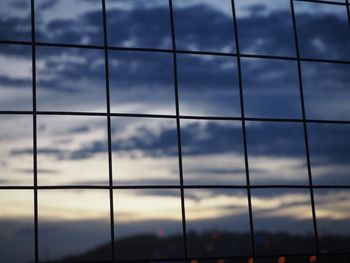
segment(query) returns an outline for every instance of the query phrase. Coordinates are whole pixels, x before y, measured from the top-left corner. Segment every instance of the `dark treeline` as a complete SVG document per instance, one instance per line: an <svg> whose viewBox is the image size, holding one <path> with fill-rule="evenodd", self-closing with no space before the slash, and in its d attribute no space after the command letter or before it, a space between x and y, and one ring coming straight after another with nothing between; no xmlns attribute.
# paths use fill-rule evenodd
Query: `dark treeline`
<svg viewBox="0 0 350 263"><path fill-rule="evenodd" d="M350 262L350 255L337 256L325 254L335 254L345 252L345 248L346 244L350 244L350 236L338 236L334 235L322 236L319 241L322 256L315 259L313 256L315 253L315 244L313 236L292 235L285 233L270 233L264 232L255 234L255 243L256 253L259 255L255 262L267 263L268 262L307 262L346 263ZM190 232L187 236L187 242L188 254L191 259L202 258L217 258L217 260L196 260L196 263L205 262L207 263L220 261L220 263L229 262L248 262L251 254L251 237L249 233L232 233L212 231L200 234ZM139 235L131 236L116 240L115 247L117 255L117 259L124 260L130 260L180 258L184 257L183 239L181 235L176 235L164 237L160 237L150 234ZM111 245L107 243L81 254L64 257L60 262L83 262L105 260L107 261L111 259ZM220 259L220 257L241 257L241 259ZM267 255L277 255L271 258ZM299 254L305 256L297 256Z"/></svg>

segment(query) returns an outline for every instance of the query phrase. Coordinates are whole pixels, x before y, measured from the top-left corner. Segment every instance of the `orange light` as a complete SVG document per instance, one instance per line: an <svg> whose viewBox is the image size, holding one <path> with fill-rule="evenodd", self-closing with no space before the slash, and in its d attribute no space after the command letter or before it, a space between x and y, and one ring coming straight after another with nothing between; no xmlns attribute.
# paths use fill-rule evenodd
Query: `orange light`
<svg viewBox="0 0 350 263"><path fill-rule="evenodd" d="M254 263L254 259L252 257L248 259L248 263Z"/></svg>
<svg viewBox="0 0 350 263"><path fill-rule="evenodd" d="M190 263L199 263L198 260L191 260Z"/></svg>
<svg viewBox="0 0 350 263"><path fill-rule="evenodd" d="M285 263L286 262L286 258L284 257L279 257L278 259L278 263Z"/></svg>
<svg viewBox="0 0 350 263"><path fill-rule="evenodd" d="M317 257L315 256L310 256L309 258L309 262L313 263L316 262L317 262Z"/></svg>
<svg viewBox="0 0 350 263"><path fill-rule="evenodd" d="M218 258L217 263L225 263L224 259L219 259Z"/></svg>

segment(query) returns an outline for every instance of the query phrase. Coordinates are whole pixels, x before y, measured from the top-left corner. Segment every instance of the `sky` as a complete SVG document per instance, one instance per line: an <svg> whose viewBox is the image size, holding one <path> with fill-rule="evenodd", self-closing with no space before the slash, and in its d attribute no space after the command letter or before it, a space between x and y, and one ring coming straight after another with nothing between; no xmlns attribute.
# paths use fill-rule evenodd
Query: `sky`
<svg viewBox="0 0 350 263"><path fill-rule="evenodd" d="M180 182L176 123L173 59L172 53L108 50L111 109L112 113L165 114L170 118L111 117L113 185L165 185L178 186ZM107 118L103 116L71 116L37 115L38 186L80 185L109 186L107 132ZM39 252L42 259L59 258L91 249L109 240L109 190L40 190L38 195L39 213ZM37 46L36 51L37 111L73 111L107 113L104 50ZM246 185L241 121L180 119L184 185ZM215 117L241 117L237 59L231 56L177 54L177 72L180 115ZM247 146L250 180L252 185L294 185L307 186L309 182L303 126L301 122L272 122L246 121ZM246 117L298 119L302 117L297 61L241 57L244 108ZM296 57L289 1L236 0L237 22L241 54ZM165 236L182 233L180 190L114 190L114 207L117 238L145 233ZM180 50L232 53L236 50L230 1L187 1L173 0L176 46ZM129 1L107 0L108 46L117 47L172 49L168 1ZM103 27L100 1L68 0L53 1L35 0L36 38L38 42L49 43L103 45ZM343 6L301 2L295 2L300 55L305 58L336 60L350 60L350 39L346 10ZM302 61L301 66L306 118L320 120L350 120L349 64ZM185 189L185 205L188 230L200 233L213 230L240 232L249 232L247 191L243 189ZM304 189L253 189L252 202L254 226L258 232L284 232L301 235L313 235L310 192ZM308 133L312 178L315 185L349 185L350 125L313 123L308 125ZM1 190L0 205L1 209L0 222L0 251L7 262L30 262L33 257L33 190ZM0 185L33 186L33 152L32 115L0 115ZM31 46L0 44L0 111L32 111L32 68ZM350 197L346 189L317 189L315 193L316 214L320 233L348 234L350 229L347 223L350 217L347 207ZM7 0L0 3L0 40L30 41L30 2L25 0ZM12 258L14 244L23 244L17 258Z"/></svg>

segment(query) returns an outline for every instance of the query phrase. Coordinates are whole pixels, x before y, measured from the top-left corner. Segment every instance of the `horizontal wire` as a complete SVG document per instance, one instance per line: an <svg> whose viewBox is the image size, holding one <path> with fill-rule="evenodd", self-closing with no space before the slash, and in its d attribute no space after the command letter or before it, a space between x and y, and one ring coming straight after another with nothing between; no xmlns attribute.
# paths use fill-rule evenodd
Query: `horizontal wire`
<svg viewBox="0 0 350 263"><path fill-rule="evenodd" d="M105 117L109 116L116 117L154 118L175 119L177 118L176 115L164 114L149 114L127 113L112 113L108 114L107 112L92 112L66 111L35 111L36 115L51 116L98 116ZM210 116L190 115L180 115L179 118L185 120L189 119L200 120L216 120L239 121L243 119L241 117ZM305 121L303 119L283 118L274 118L252 117L245 117L244 120L248 121L257 122L295 122L300 123ZM340 120L318 119L306 119L305 122L312 123L318 123L341 124L350 124L350 120ZM32 115L34 111L12 111L0 110L0 115Z"/></svg>
<svg viewBox="0 0 350 263"><path fill-rule="evenodd" d="M249 187L246 185L188 185L179 186L181 185L117 185L111 186L107 185L47 185L37 186L38 190L49 190L72 189L96 189L94 190L103 189L111 189L120 190L127 189L125 190L150 189L212 189L245 189L249 188L254 189L311 189L309 188L318 189L350 189L350 185L334 185L330 184L316 185L311 186L307 185L270 185L266 184L262 185L250 185ZM28 186L5 185L1 185L0 190L32 190L36 188L36 187L27 185Z"/></svg>
<svg viewBox="0 0 350 263"><path fill-rule="evenodd" d="M75 185L64 185L60 186L0 186L0 190L29 190L82 189L113 189L117 190L130 189L204 189L247 189L249 186L241 185L185 185L181 186L177 185L127 185L123 186ZM112 113L111 114L96 112L72 112L40 111L36 112L30 111L0 111L0 114L37 115L66 115L89 116L104 116L127 117L158 118L167 118L176 119L176 115L152 114ZM154 52L167 53L172 53L194 55L206 55L236 57L238 55L233 53L214 52L166 49L144 48L110 47L106 47L112 51ZM81 45L58 43L51 43L23 41L14 41L0 40L0 44L27 45L35 45L41 47L74 48L104 50L105 46L91 45ZM336 60L312 58L301 58L282 56L259 55L251 54L240 54L240 58L272 59L310 62L331 63L350 64L350 61L344 60ZM311 186L307 185L252 185L248 188L255 189L282 188L319 189L350 189L350 185L315 185ZM246 117L242 119L249 121L294 122L326 123L343 124L350 124L350 120L322 120L308 119L304 120L300 119L268 118L256 118ZM175 261L183 261L185 258L164 258L162 259L122 259L102 261L88 261L89 263L98 262L131 262L143 262L148 261L152 262ZM192 116L185 115L178 118L183 119L225 120L243 120L239 117ZM249 256L209 257L193 257L189 256L190 259L204 260L223 259L243 259L251 257ZM297 2L303 2L318 3L336 5L345 5L347 3L315 0L293 0ZM350 253L324 253L320 252L319 256L350 256ZM257 254L253 256L257 258L278 257L282 255L270 254L261 255ZM283 256L291 257L312 256L312 253L306 254L283 254ZM61 261L49 261L52 263ZM46 261L39 261L44 263ZM87 261L80 261L82 263Z"/></svg>
<svg viewBox="0 0 350 263"><path fill-rule="evenodd" d="M171 53L181 54L196 55L226 56L231 57L235 57L238 55L234 53L217 52L205 51L183 50L179 50L151 48L145 48L123 47L114 47L108 46L107 49L113 51L123 51L146 52ZM35 45L41 47L71 48L86 49L93 49L104 50L104 46L91 45L81 44L72 44L56 43L36 42ZM252 54L248 54L240 53L240 57L244 58L268 59L298 61L297 57L284 56L266 55ZM342 60L326 59L316 58L304 57L299 59L300 61L309 62L332 63L343 64L350 64L350 60ZM28 41L18 41L4 40L0 40L0 44L26 45L33 45L33 43Z"/></svg>
<svg viewBox="0 0 350 263"><path fill-rule="evenodd" d="M292 0L295 2L303 2L316 3L323 4L334 5L338 5L342 6L346 5L346 4L345 0L342 1L344 2L338 2L323 0Z"/></svg>

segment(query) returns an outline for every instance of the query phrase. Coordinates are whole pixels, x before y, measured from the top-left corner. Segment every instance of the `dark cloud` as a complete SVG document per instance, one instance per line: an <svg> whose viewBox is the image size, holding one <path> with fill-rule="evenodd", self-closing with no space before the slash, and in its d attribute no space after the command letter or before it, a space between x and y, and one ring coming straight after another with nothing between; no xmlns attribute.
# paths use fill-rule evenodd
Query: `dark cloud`
<svg viewBox="0 0 350 263"><path fill-rule="evenodd" d="M81 149L72 151L68 154L66 158L69 159L74 160L78 160L92 158L95 154L102 153L106 153L107 151L107 144L106 142L96 141L92 143L92 144L84 146Z"/></svg>
<svg viewBox="0 0 350 263"><path fill-rule="evenodd" d="M319 164L349 164L350 139L349 135L350 133L350 125L338 124L309 124L308 126L309 140L312 163L316 165Z"/></svg>
<svg viewBox="0 0 350 263"><path fill-rule="evenodd" d="M167 6L162 7L156 7L145 10L137 8L126 11L127 10L112 9L108 11L108 21L109 43L112 46L129 46L136 47L171 48L171 38L170 25L169 10ZM124 42L130 43L128 45Z"/></svg>
<svg viewBox="0 0 350 263"><path fill-rule="evenodd" d="M110 63L110 73L111 89L121 90L121 92L127 92L128 88L130 90L135 89L141 93L144 89L159 92L160 89L165 89L170 86L173 90L173 72L172 67L173 63L172 54L139 52L126 52L112 51L109 53Z"/></svg>
<svg viewBox="0 0 350 263"><path fill-rule="evenodd" d="M114 46L123 46L127 45L139 47L162 47L171 48L169 9L167 5L144 9L142 5L126 10L112 8L108 10L109 43ZM184 8L174 8L177 44L179 49L187 49L195 45L201 50L219 51L226 47L230 47L234 50L233 22L231 16L225 15L219 11L206 5L197 5ZM264 53L275 54L284 54L295 55L294 41L292 32L291 15L289 11L273 11L265 15L261 5L251 7L250 16L239 17L238 22L240 37L240 44L243 51L256 50ZM339 13L319 14L303 12L297 12L297 17L301 48L302 53L309 57L324 57L340 59L349 54L349 44L350 38L346 32L346 12L342 18ZM102 13L100 9L93 11L89 11L72 20L66 19L56 19L50 22L47 28L43 32L39 24L37 28L37 39L43 41L66 43L81 43L87 38L89 43L103 44ZM16 16L3 18L0 24L3 28L2 33L2 38L11 38L15 35L24 35L29 33L30 27L30 11L27 17L23 18ZM39 11L49 12L53 6L45 4L37 7ZM315 39L321 44L322 48L316 48ZM39 16L44 14L37 12ZM37 22L41 22L40 16ZM10 10L14 13L15 9Z"/></svg>
<svg viewBox="0 0 350 263"><path fill-rule="evenodd" d="M231 51L235 51L233 24L232 17L227 16L217 10L206 5L201 4L184 8L175 8L174 11L175 24L176 42L178 49L191 50L224 51L222 50Z"/></svg>
<svg viewBox="0 0 350 263"><path fill-rule="evenodd" d="M242 138L242 131L239 125L235 127L229 121L227 126L223 123L209 122L203 126L199 123L191 123L185 126L184 125L181 127L181 131L183 148L183 155L188 156L194 155L219 154L232 152L236 152L241 155L242 145L243 141L239 141L240 138Z"/></svg>
<svg viewBox="0 0 350 263"><path fill-rule="evenodd" d="M303 80L303 85L306 113L307 117L311 119L334 120L350 120L350 108L348 102L350 98L349 86L350 80L350 64L344 64L320 63L308 62L302 62Z"/></svg>
<svg viewBox="0 0 350 263"><path fill-rule="evenodd" d="M154 156L159 156L168 155L172 156L177 155L176 132L175 128L164 128L160 134L153 133L155 132L150 129L146 128L138 129L138 135L132 136L127 139L118 139L113 141L113 150L128 151L137 150L146 151Z"/></svg>
<svg viewBox="0 0 350 263"><path fill-rule="evenodd" d="M339 14L327 14L321 13L317 14L316 12L312 13L305 13L297 15L297 20L301 55L304 57L321 58L325 58L339 60L350 60L350 36L348 33L348 29L346 15L346 10L344 10L342 18Z"/></svg>
<svg viewBox="0 0 350 263"><path fill-rule="evenodd" d="M204 177L206 176L215 174L216 175L226 175L239 174L243 174L245 173L245 169L243 168L230 168L232 167L226 168L211 168L205 167L207 168L203 168L197 167L199 168L186 168L186 173L190 174L195 173L200 174ZM259 173L263 172L257 169L254 169L254 173ZM252 170L251 168L250 171Z"/></svg>
<svg viewBox="0 0 350 263"><path fill-rule="evenodd" d="M302 124L298 123L277 123L269 122L247 122L247 133L248 153L252 155L269 156L298 157L305 158L305 146L304 139L303 128Z"/></svg>
<svg viewBox="0 0 350 263"><path fill-rule="evenodd" d="M62 156L62 151L53 147L49 147L45 148L41 148L37 150L37 153L40 154L51 155L57 157ZM32 155L33 153L33 149L31 148L23 148L21 149L16 149L11 151L10 154L10 155L14 156L23 155Z"/></svg>
<svg viewBox="0 0 350 263"><path fill-rule="evenodd" d="M118 52L110 51L110 68L111 90L113 104L124 101L136 104L149 100L156 106L156 101L173 101L170 91L173 87L172 59L170 54L147 54L140 52ZM254 116L263 110L259 105L266 105L266 115L277 117L285 116L300 117L300 103L295 82L297 75L292 68L293 62L279 63L273 61L256 59L252 63L254 67L243 67L245 96L250 89L252 97L246 104L248 115ZM179 86L181 98L186 106L186 97L192 99L198 97L207 108L226 108L233 104L239 109L238 100L224 93L234 88L238 99L237 73L234 58L221 58L211 57L207 59L198 56L180 55L179 60ZM63 96L83 94L86 87L76 85L77 81L89 79L89 83L101 83L101 98L104 84L104 59L103 52L77 49L37 47L38 62L45 62L46 66L38 71L38 89L52 90ZM164 5L145 9L135 7L129 10L111 9L108 14L109 36L110 44L119 46L126 42L139 43L135 46L148 47L159 47L159 43L169 42L168 7ZM200 50L218 50L223 46L233 42L232 31L232 18L216 10L204 5L182 8L176 8L175 12L177 41L179 48L200 44ZM292 53L294 40L289 38L291 26L287 14L283 11L274 11L265 16L260 12L251 12L252 15L239 18L241 49L246 50L255 50L259 39L263 39L263 47L258 46L268 53ZM350 44L348 37L337 29L343 28L344 21L337 14L319 15L304 13L298 17L301 34L300 38L302 49L308 55L318 57L321 51L315 54L314 38L322 42L325 48L322 54L340 57L348 53ZM101 43L101 10L87 12L73 21L69 20L55 19L49 25L50 31L55 37L49 41L57 42L74 43L88 37L92 43ZM1 82L14 87L20 87L30 83L30 80L16 79L2 76ZM337 70L328 72L335 83L345 83L347 75ZM7 55L14 55L29 58L31 52L20 52L11 47L0 52ZM38 39L50 39L47 33L37 26ZM85 61L58 59L62 55L78 59L85 58ZM202 28L199 23L192 21L213 21ZM322 34L317 38L318 29L323 28ZM267 94L281 93L281 95L267 96ZM14 27L5 27L3 33ZM164 94L165 87L169 88L169 93ZM130 94L143 94L139 98ZM92 62L100 61L102 62L97 66ZM261 6L251 7L261 10ZM113 64L113 58L119 63ZM312 79L317 81L315 74ZM79 26L73 23L79 21ZM232 67L226 67L230 62ZM41 76L51 76L45 79ZM294 94L288 94L293 90Z"/></svg>
<svg viewBox="0 0 350 263"><path fill-rule="evenodd" d="M37 47L38 62L46 62L46 66L38 72L38 89L61 91L67 94L78 93L85 88L74 84L79 80L87 79L104 84L104 51L98 51ZM141 9L122 10L113 9L108 12L109 44L113 46L129 46L164 48L171 48L171 42L168 7L149 8L146 13ZM195 49L220 51L225 47L234 52L233 19L203 5L175 10L176 33L177 47L181 49ZM291 14L282 12L273 12L268 15L261 15L264 11L262 6L257 5L252 8L252 15L239 19L240 46L243 52L295 55L290 19L285 19ZM350 41L348 31L344 30L344 20L335 15L303 13L297 15L301 54L308 57L342 59L349 59ZM134 86L144 87L144 83L150 83L150 96L154 96L163 87L172 85L172 54L141 56L139 52L121 53L110 51L110 57L117 60L118 64L111 64L111 90L123 85L123 92L128 92L131 79ZM219 93L234 86L232 79L236 74L235 58L221 59L209 56L207 60L197 56L180 55L179 77L186 81L189 87L199 88L207 99L211 93ZM232 138L241 138L241 127L229 127L211 122L202 127L195 123L182 126L183 156L194 156L235 152L241 154L241 147L232 147ZM301 124L293 124L299 131L293 132L289 125L278 125L278 129L267 129L269 124L258 126L247 126L249 155L300 157L300 147L304 142ZM349 128L343 125L308 124L312 165L343 165L349 162ZM49 22L46 31L37 26L37 39L41 41L65 43L76 43L103 44L101 10L83 14L74 21L59 19ZM40 240L48 246L65 246L75 251L78 242L73 238L67 238L67 233L73 233L81 239L80 234L92 230L88 236L88 242L95 245L97 235L101 240L108 239L110 226L104 222L71 222L65 223L40 221ZM114 139L112 151L129 152L134 150L147 151L152 157L177 156L176 129L164 128L159 134L148 128L141 128L137 134L124 139ZM254 67L243 68L245 76L244 85L251 86L257 90L260 83L265 83L264 91L274 92L293 83L295 78L288 67L282 67L267 60L255 60ZM13 240L1 239L1 248L11 248L5 253L1 252L3 260L12 260L14 256L30 258L33 238L33 219L25 222L19 222L10 236ZM16 1L12 8L23 8L29 12L22 18L12 9L8 12L14 15L0 17L0 39L31 40L29 3ZM39 147L38 154L52 157L58 160L66 159L78 160L91 158L95 155L108 152L106 142L101 140L85 144L76 150L62 150L53 146L45 148ZM277 231L286 226L292 231L308 233L310 222L287 217L260 219L258 231ZM318 76L327 74L330 83L337 89L348 82L347 70L339 70L332 66L332 71L308 71L303 68L308 82L319 88L325 84ZM154 230L155 226L177 231L178 223L163 221L157 222L131 223L118 234L122 236ZM0 53L8 58L24 58L31 64L31 47L0 45ZM30 79L18 79L3 74L0 78L1 85L21 88L32 84ZM348 220L321 219L325 225L333 226L332 230L342 232L348 229ZM234 221L223 218L215 219L215 223L231 229L232 224L244 227L243 216ZM263 193L253 192L260 197L278 197L284 192L274 189ZM11 150L10 155L33 155L32 148ZM90 132L88 127L82 126L67 131L72 134ZM196 221L196 228L201 230L212 224L210 220ZM154 195L178 196L178 190L161 192L153 191ZM56 1L48 1L39 8L49 10ZM227 173L224 169L199 171L205 173ZM84 60L61 60L56 58L64 55ZM0 229L8 229L9 221L1 220ZM345 174L340 174L336 182L348 182ZM170 66L167 74L160 74L165 64ZM56 174L56 170L37 170L41 172ZM231 99L222 99L221 104L231 104ZM156 180L157 184L162 183L167 184L176 182ZM141 195L151 194L149 190L141 190ZM271 99L266 102L278 111ZM304 204L298 200L288 206ZM325 177L317 182L330 182ZM93 63L99 60L103 62L97 66ZM225 68L228 61L234 66ZM50 79L39 79L50 74ZM21 252L16 250L21 243ZM21 170L31 174L32 170ZM266 24L266 28L256 25ZM140 96L140 101L148 98ZM190 199L192 193L186 191ZM16 246L11 246L16 238ZM144 183L156 183L150 180ZM199 94L196 89L192 94ZM0 165L7 164L0 160ZM245 171L238 169L239 174ZM224 195L226 190L220 190Z"/></svg>
<svg viewBox="0 0 350 263"><path fill-rule="evenodd" d="M30 41L31 39L30 17L28 14L28 17L23 18L19 17L6 17L2 16L0 19L0 38L3 40L11 40L26 41Z"/></svg>
<svg viewBox="0 0 350 263"><path fill-rule="evenodd" d="M237 83L238 76L236 70L237 69L235 59L231 58L214 56L190 55L180 54L178 57L178 65L180 87L182 83L188 89L196 89L196 91L199 87L202 91L206 91L215 89L215 91L219 92L224 90L231 89L238 86L238 81Z"/></svg>
<svg viewBox="0 0 350 263"><path fill-rule="evenodd" d="M40 4L37 4L36 9L36 37L38 41L43 42L60 43L83 44L87 44L102 45L103 43L102 9L94 10L90 10L84 13L67 18L63 13L59 18L51 19L53 15L61 14L58 12L62 12L62 6L55 8L59 4L55 1L49 1L52 3L46 3L46 1L40 1ZM76 1L77 7L71 6L73 14L78 10L73 10L82 6ZM92 1L85 1L87 7L91 8Z"/></svg>
<svg viewBox="0 0 350 263"><path fill-rule="evenodd" d="M302 124L298 123L288 123L250 122L247 128L248 136L248 150L250 155L297 157L303 158L304 140ZM190 156L216 154L221 154L231 152L241 153L242 146L236 145L243 143L236 138L242 138L242 131L240 126L232 126L230 121L226 126L224 122L217 123L214 121L202 124L197 122L181 126L181 130L183 149L183 156ZM310 124L309 132L311 155L314 155L315 161L314 165L319 164L318 159L322 163L326 162L345 163L348 161L347 153L350 148L350 142L346 140L348 132L344 125L340 125ZM112 150L117 151L130 152L136 150L141 151L145 151L152 156L177 156L176 129L171 127L162 129L160 133L145 127L138 129L137 134L121 139L113 139L112 144ZM66 151L54 147L38 148L38 154L51 155L59 159L83 159L90 158L95 154L107 152L107 142L98 140L82 145L78 150ZM32 149L18 149L10 151L12 155L32 154ZM83 126L70 130L72 134L79 132L88 132L87 127Z"/></svg>
<svg viewBox="0 0 350 263"><path fill-rule="evenodd" d="M68 48L39 47L37 50L37 63L45 63L45 66L37 69L37 85L38 89L44 89L59 92L61 91L63 94L72 93L78 94L87 89L91 89L91 87L77 85L77 81L85 81L87 80L91 83L97 83L102 86L101 89L103 92L104 82L104 56L102 51L98 50L92 50ZM103 63L96 63L100 60Z"/></svg>
<svg viewBox="0 0 350 263"><path fill-rule="evenodd" d="M241 50L242 53L264 54L275 55L295 56L295 51L292 27L291 15L290 12L284 11L278 11L270 12L268 15L260 14L260 12L254 12L256 7L261 11L263 10L259 6L255 7L252 7L251 14L253 15L244 17L238 19L239 38ZM304 25L309 28L314 25Z"/></svg>
<svg viewBox="0 0 350 263"><path fill-rule="evenodd" d="M141 198L145 196L160 197L158 198L167 197L176 197L180 199L181 198L180 191L179 189L143 189L131 190L127 190L119 189L121 190L117 190L116 200L118 197L118 191L121 193L123 193L123 191L128 192L130 195L131 193L135 196L139 196ZM159 184L158 180L157 183L158 184ZM177 183L179 184L179 180Z"/></svg>
<svg viewBox="0 0 350 263"><path fill-rule="evenodd" d="M50 174L54 175L59 174L59 171L54 169L37 169L37 173L41 173ZM33 175L34 171L33 169L18 169L15 171L26 174L30 174Z"/></svg>
<svg viewBox="0 0 350 263"><path fill-rule="evenodd" d="M39 1L36 1L36 4L39 10L45 10L50 9L56 6L58 2L56 1L41 1L39 4Z"/></svg>
<svg viewBox="0 0 350 263"><path fill-rule="evenodd" d="M82 133L86 133L90 131L91 129L92 128L86 125L81 126L75 127L66 132L69 134L75 133L79 134Z"/></svg>
<svg viewBox="0 0 350 263"><path fill-rule="evenodd" d="M0 83L3 85L12 87L17 88L27 88L31 86L32 84L32 82L30 78L22 79L12 77L4 76L0 76Z"/></svg>

